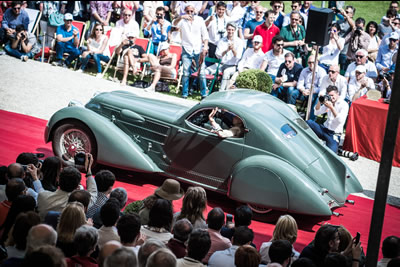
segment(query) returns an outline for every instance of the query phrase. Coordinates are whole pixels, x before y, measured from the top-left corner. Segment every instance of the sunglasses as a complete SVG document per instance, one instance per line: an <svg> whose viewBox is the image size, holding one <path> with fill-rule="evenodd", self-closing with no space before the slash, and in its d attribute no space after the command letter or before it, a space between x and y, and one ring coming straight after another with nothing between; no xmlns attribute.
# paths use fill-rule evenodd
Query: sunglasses
<svg viewBox="0 0 400 267"><path fill-rule="evenodd" d="M261 11L256 11L257 14L263 14L265 12Z"/></svg>
<svg viewBox="0 0 400 267"><path fill-rule="evenodd" d="M285 45L283 44L275 44L276 46L283 47Z"/></svg>
<svg viewBox="0 0 400 267"><path fill-rule="evenodd" d="M253 41L254 44L259 44L261 43L257 41Z"/></svg>
<svg viewBox="0 0 400 267"><path fill-rule="evenodd" d="M328 70L328 73L336 73L336 71L332 70Z"/></svg>
<svg viewBox="0 0 400 267"><path fill-rule="evenodd" d="M394 42L399 41L397 39L389 38L390 43L391 42Z"/></svg>
<svg viewBox="0 0 400 267"><path fill-rule="evenodd" d="M299 19L291 18L292 21L299 21Z"/></svg>
<svg viewBox="0 0 400 267"><path fill-rule="evenodd" d="M186 10L186 13L194 13L194 10Z"/></svg>
<svg viewBox="0 0 400 267"><path fill-rule="evenodd" d="M399 25L400 23L393 22L393 25Z"/></svg>
<svg viewBox="0 0 400 267"><path fill-rule="evenodd" d="M96 28L95 31L102 31L104 30L100 28Z"/></svg>
<svg viewBox="0 0 400 267"><path fill-rule="evenodd" d="M276 5L274 6L272 7L274 8L280 8L280 5Z"/></svg>
<svg viewBox="0 0 400 267"><path fill-rule="evenodd" d="M294 61L285 60L285 63L292 63Z"/></svg>
<svg viewBox="0 0 400 267"><path fill-rule="evenodd" d="M362 74L363 72L356 71L355 74L358 75Z"/></svg>
<svg viewBox="0 0 400 267"><path fill-rule="evenodd" d="M71 22L72 22L72 20L66 20L64 21Z"/></svg>
<svg viewBox="0 0 400 267"><path fill-rule="evenodd" d="M293 9L296 9L300 6L295 5L291 5L292 10Z"/></svg>
<svg viewBox="0 0 400 267"><path fill-rule="evenodd" d="M13 10L20 10L22 8L20 7L14 7Z"/></svg>
<svg viewBox="0 0 400 267"><path fill-rule="evenodd" d="M130 14L125 14L122 16L129 17L132 15Z"/></svg>
<svg viewBox="0 0 400 267"><path fill-rule="evenodd" d="M365 56L361 55L357 55L354 57L359 58L363 58Z"/></svg>
<svg viewBox="0 0 400 267"><path fill-rule="evenodd" d="M350 11L345 11L346 14L352 14L354 12Z"/></svg>

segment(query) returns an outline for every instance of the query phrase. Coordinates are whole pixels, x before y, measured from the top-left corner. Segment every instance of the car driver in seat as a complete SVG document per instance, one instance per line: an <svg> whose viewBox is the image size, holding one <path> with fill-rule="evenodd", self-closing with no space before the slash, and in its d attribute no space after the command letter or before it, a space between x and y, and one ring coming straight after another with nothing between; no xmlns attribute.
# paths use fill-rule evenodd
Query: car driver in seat
<svg viewBox="0 0 400 267"><path fill-rule="evenodd" d="M211 112L209 115L209 120L212 126L213 127L212 132L216 133L219 137L224 138L234 137L235 138L239 138L243 137L245 130L244 125L242 121L239 117L235 116L233 117L232 121L232 125L233 125L230 129L226 129L226 130L222 129L220 125L215 121L214 117L215 115L218 111L218 107L215 107Z"/></svg>

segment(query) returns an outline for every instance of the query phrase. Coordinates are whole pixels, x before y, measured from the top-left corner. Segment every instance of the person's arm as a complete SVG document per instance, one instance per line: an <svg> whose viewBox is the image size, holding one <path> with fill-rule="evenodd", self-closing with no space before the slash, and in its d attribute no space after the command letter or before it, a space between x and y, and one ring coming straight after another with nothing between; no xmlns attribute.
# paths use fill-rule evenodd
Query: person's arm
<svg viewBox="0 0 400 267"><path fill-rule="evenodd" d="M207 28L208 28L211 22L215 19L215 15L214 14L210 16L205 20L205 24Z"/></svg>
<svg viewBox="0 0 400 267"><path fill-rule="evenodd" d="M203 13L207 7L208 1L203 1L202 7L201 8L198 13L199 14L203 14Z"/></svg>
<svg viewBox="0 0 400 267"><path fill-rule="evenodd" d="M74 46L78 46L79 44L79 33L75 28L73 31L73 42Z"/></svg>
<svg viewBox="0 0 400 267"><path fill-rule="evenodd" d="M27 167L28 172L30 173L33 180L34 190L35 188L36 193L39 193L45 191L42 186L41 182L38 177L38 168L32 164L29 164Z"/></svg>
<svg viewBox="0 0 400 267"><path fill-rule="evenodd" d="M93 176L91 168L93 163L93 157L90 153L86 153L85 156L85 163L86 179L87 177L86 184L86 189L90 194L91 195L90 202L88 206L89 207L93 205L96 201L98 192L96 183Z"/></svg>
<svg viewBox="0 0 400 267"><path fill-rule="evenodd" d="M105 37L103 41L102 45L97 53L99 54L103 54L104 51L107 45L108 41L108 38L105 34Z"/></svg>
<svg viewBox="0 0 400 267"><path fill-rule="evenodd" d="M26 42L24 41L28 39L28 33L26 32L24 33L25 37L21 39L21 47L23 52L25 53L29 53L31 51L33 44L28 42L27 44Z"/></svg>
<svg viewBox="0 0 400 267"><path fill-rule="evenodd" d="M169 67L175 69L177 62L177 55L174 53L172 53L172 58L171 63Z"/></svg>

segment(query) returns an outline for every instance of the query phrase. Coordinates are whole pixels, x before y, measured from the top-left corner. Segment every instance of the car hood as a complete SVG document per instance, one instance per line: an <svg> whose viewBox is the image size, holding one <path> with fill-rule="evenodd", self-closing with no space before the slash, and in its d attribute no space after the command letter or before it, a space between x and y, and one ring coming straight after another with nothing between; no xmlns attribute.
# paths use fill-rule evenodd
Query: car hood
<svg viewBox="0 0 400 267"><path fill-rule="evenodd" d="M130 92L124 91L115 91L111 92L107 92L99 94L90 100L86 107L105 116L107 116L112 113L107 111L113 111L130 110L144 117L149 117L158 120L173 124L192 106L188 105L178 104L161 100L142 97Z"/></svg>

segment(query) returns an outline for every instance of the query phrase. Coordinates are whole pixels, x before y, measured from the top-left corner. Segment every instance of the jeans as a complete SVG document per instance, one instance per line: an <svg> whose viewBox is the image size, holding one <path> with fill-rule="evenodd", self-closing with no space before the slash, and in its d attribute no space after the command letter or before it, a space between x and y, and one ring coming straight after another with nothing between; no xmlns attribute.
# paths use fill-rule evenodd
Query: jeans
<svg viewBox="0 0 400 267"><path fill-rule="evenodd" d="M76 58L81 54L80 50L79 49L75 47L71 47L69 44L62 42L57 42L56 49L56 56L57 60L62 60L63 56L64 53L68 53L69 55L67 59L65 60L65 64L68 65Z"/></svg>
<svg viewBox="0 0 400 267"><path fill-rule="evenodd" d="M276 90L273 90L272 88L271 95L272 95L276 97L289 104L292 104L288 102L289 100L289 92L291 92L294 90L298 90L294 87L287 87L279 86L281 87L277 87ZM296 104L296 101L295 100L294 105Z"/></svg>
<svg viewBox="0 0 400 267"><path fill-rule="evenodd" d="M11 48L11 45L9 44L7 44L4 48L5 51L11 56L15 57L19 59L23 56L28 56L28 58L32 59L34 55L30 52L27 53L21 52L19 50Z"/></svg>
<svg viewBox="0 0 400 267"><path fill-rule="evenodd" d="M334 138L335 136L335 133L324 126L319 124L314 121L310 120L307 120L306 122L318 137L326 142L327 147L330 148L333 152L337 153L339 143L339 139L337 142Z"/></svg>
<svg viewBox="0 0 400 267"><path fill-rule="evenodd" d="M190 54L185 51L185 49L183 49L182 54L183 72L182 83L183 87L182 94L183 98L188 96L189 86L189 79L191 74L191 70L192 60L193 58L198 66L200 55L201 54L193 54L195 53ZM199 75L201 91L201 96L206 96L207 94L206 90L207 88L206 80L205 75L205 66L204 61L200 68L200 75Z"/></svg>
<svg viewBox="0 0 400 267"><path fill-rule="evenodd" d="M97 73L101 73L102 70L100 61L104 61L104 62L108 63L110 59L109 57L102 54L88 54L87 57L82 59L82 64L81 69L84 70L85 70L87 64L90 59L94 59L96 65L97 71Z"/></svg>

